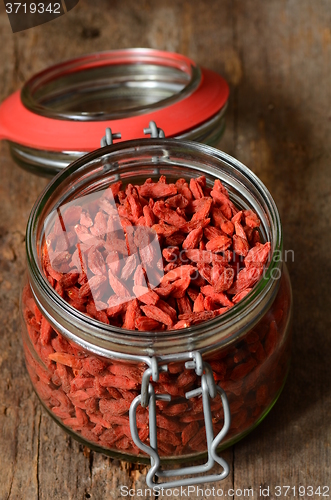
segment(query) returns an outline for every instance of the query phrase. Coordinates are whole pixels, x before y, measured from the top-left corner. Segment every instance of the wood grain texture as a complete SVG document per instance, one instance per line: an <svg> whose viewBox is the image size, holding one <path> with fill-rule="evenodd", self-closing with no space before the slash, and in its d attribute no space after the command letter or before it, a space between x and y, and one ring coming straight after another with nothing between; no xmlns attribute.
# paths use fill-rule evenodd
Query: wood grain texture
<svg viewBox="0 0 331 500"><path fill-rule="evenodd" d="M232 468L230 476L217 487L241 489L252 487L257 499L259 485L291 485L331 485L330 444L331 440L330 331L331 295L328 288L331 281L330 255L331 185L330 153L331 135L331 8L328 0L267 0L195 2L170 0L164 3L139 0L89 2L81 0L78 6L59 20L13 35L1 1L0 8L0 99L5 98L35 72L61 60L94 51L137 46L144 46L182 52L201 64L223 74L232 85L226 132L220 147L250 167L267 185L277 202L283 220L285 249L294 250L294 262L289 262L294 294L294 320L293 361L288 381L278 403L261 425L248 437L224 453ZM120 499L120 485L136 489L144 487L145 467L131 465L91 452L65 435L40 406L34 394L25 369L20 339L19 290L25 267L24 233L28 216L34 202L47 182L17 168L10 157L6 144L0 144L0 374L0 500ZM190 498L208 498L200 494ZM270 499L277 498L271 491Z"/></svg>

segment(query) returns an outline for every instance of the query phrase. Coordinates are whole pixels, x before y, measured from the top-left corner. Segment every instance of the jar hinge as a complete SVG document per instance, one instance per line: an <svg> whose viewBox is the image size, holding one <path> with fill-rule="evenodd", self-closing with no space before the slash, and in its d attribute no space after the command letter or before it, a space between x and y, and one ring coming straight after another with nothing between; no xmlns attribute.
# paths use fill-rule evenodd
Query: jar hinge
<svg viewBox="0 0 331 500"><path fill-rule="evenodd" d="M149 123L149 127L143 129L144 134L146 135L150 134L151 138L165 138L165 134L163 130L163 129L157 127L156 123L154 121L150 121ZM114 139L121 139L121 134L120 132L116 133L113 133L111 128L107 127L106 130L105 136L103 136L100 142L102 148L103 147L108 146L113 144Z"/></svg>
<svg viewBox="0 0 331 500"><path fill-rule="evenodd" d="M167 364L159 366L156 358L152 358L150 367L146 369L142 377L141 394L132 401L129 412L130 428L132 438L136 446L151 457L151 467L146 476L146 482L149 487L159 487L164 485L168 488L193 485L218 481L226 478L230 471L228 463L217 455L217 448L229 430L231 419L229 406L226 394L222 388L215 384L211 366L203 360L200 352L192 352L187 355L188 360L185 364L186 369L194 369L197 375L201 377L201 387L188 392L184 395L188 399L202 395L203 409L207 443L208 459L204 465L185 467L179 469L165 470L160 470L160 457L158 453L157 439L156 400L171 401L171 396L167 394L155 394L154 388L150 380L150 376L155 383L159 378L159 371L168 372ZM139 405L143 407L149 407L149 431L150 447L142 442L139 437L136 419L136 412ZM221 396L224 414L224 424L220 431L214 439L210 399L215 398L217 394ZM156 482L156 478L170 478L174 476L181 476L193 473L193 477L161 483ZM223 467L223 472L219 474L205 475L196 475L210 471L216 462Z"/></svg>
<svg viewBox="0 0 331 500"><path fill-rule="evenodd" d="M149 134L151 138L165 138L165 134L163 129L157 127L156 123L153 121L149 121L149 127L143 129L144 134L147 135ZM103 136L100 143L102 148L113 144L114 139L121 139L121 132L116 133L112 133L112 129L107 126L105 136ZM158 164L159 162L159 157L155 155L152 159L153 163ZM106 164L104 167L105 171L111 168L111 164ZM166 151L164 157L167 158L168 156ZM156 172L158 175L158 168Z"/></svg>

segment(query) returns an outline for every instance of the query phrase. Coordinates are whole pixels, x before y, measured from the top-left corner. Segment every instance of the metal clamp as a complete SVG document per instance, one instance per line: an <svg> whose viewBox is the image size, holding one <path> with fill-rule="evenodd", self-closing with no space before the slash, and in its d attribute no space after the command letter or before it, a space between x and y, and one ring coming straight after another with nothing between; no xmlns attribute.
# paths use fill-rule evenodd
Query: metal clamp
<svg viewBox="0 0 331 500"><path fill-rule="evenodd" d="M151 138L165 138L165 134L163 130L163 129L157 127L156 123L154 121L150 121L149 124L149 128L144 128L144 133L145 135L150 134L151 136Z"/></svg>
<svg viewBox="0 0 331 500"><path fill-rule="evenodd" d="M146 476L146 482L149 487L156 487L165 486L169 488L193 485L223 480L227 477L230 471L228 463L217 455L217 448L229 430L231 421L230 411L227 397L223 389L215 384L212 369L208 363L203 360L200 352L193 352L188 355L189 359L185 364L186 369L194 369L201 378L201 387L186 393L185 398L190 399L202 394L203 409L207 443L208 459L205 464L198 466L184 467L179 469L165 470L160 470L160 457L158 453L157 446L156 400L170 401L172 396L165 394L155 394L154 387L149 381L151 374L154 381L158 381L157 359L153 358L152 368L148 368L143 375L141 395L137 396L132 402L129 411L130 429L133 441L139 448L151 457L151 467ZM150 447L142 442L139 437L136 419L136 410L140 403L144 407L149 406L149 431ZM224 414L224 424L220 431L214 439L210 402L217 394L221 396ZM161 483L156 481L155 475L159 478L169 478L175 476L181 476L194 473L193 477ZM221 474L196 475L208 472L213 467L216 462L224 468ZM160 370L167 371L167 365L161 365Z"/></svg>
<svg viewBox="0 0 331 500"><path fill-rule="evenodd" d="M157 127L156 123L154 121L150 121L149 123L149 127L148 128L144 128L144 133L145 135L150 134L151 138L165 138L165 134L163 130L163 129ZM158 156L153 156L152 158L152 162L157 165L160 161L160 157ZM168 153L165 151L163 151L163 158L168 158ZM159 170L157 167L155 170L155 174L159 176Z"/></svg>
<svg viewBox="0 0 331 500"><path fill-rule="evenodd" d="M104 147L108 145L112 145L115 138L116 139L121 139L121 134L120 132L116 133L112 133L112 132L111 128L107 127L106 130L106 134L101 140L101 147Z"/></svg>

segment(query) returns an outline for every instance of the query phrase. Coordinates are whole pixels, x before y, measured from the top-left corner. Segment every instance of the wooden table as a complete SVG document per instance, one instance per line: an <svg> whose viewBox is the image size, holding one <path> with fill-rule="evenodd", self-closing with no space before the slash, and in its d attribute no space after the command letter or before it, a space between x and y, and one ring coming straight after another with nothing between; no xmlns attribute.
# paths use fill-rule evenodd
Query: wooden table
<svg viewBox="0 0 331 500"><path fill-rule="evenodd" d="M330 330L331 292L330 236L331 156L331 8L328 0L258 1L177 1L153 2L149 0L81 1L78 6L62 18L42 26L13 35L1 1L0 10L0 100L4 99L34 73L63 59L99 50L139 46L149 46L184 53L203 65L223 74L232 85L226 132L220 147L246 164L261 178L276 199L283 221L286 249L294 249L294 262L288 262L294 290L294 337L292 366L286 386L274 409L258 428L241 442L223 453L232 466L230 476L216 487L240 489L254 488L254 498L259 498L259 486L271 487L269 498L295 498L293 492L276 497L275 486L331 486L330 440L331 436L331 401L330 370L331 340ZM0 325L0 499L121 499L120 485L137 489L133 498L139 498L138 488L144 488L146 468L123 463L89 451L64 434L41 407L32 389L24 364L20 337L19 290L25 263L24 233L28 215L38 194L46 184L45 180L20 170L10 157L7 144L0 145ZM207 498L207 490L204 495L193 493L190 498ZM229 498L242 498L245 493L238 491ZM307 494L300 498L324 498Z"/></svg>

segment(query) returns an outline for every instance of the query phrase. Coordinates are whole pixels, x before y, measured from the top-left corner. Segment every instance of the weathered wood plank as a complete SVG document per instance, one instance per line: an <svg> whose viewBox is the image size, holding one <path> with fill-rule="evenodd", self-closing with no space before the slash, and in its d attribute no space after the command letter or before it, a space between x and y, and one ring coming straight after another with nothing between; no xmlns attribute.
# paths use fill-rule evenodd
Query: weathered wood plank
<svg viewBox="0 0 331 500"><path fill-rule="evenodd" d="M330 419L331 412L329 359L331 346L329 331L331 302L328 287L331 276L329 261L329 235L325 234L331 218L330 193L330 83L331 53L330 32L331 12L327 2L317 2L314 6L308 2L262 2L253 10L250 3L237 2L235 10L238 47L244 76L238 88L238 141L235 155L251 168L267 185L277 202L283 220L285 249L294 250L294 263L290 257L289 265L294 292L293 349L293 362L285 390L276 406L265 420L250 436L235 447L235 487L251 484L256 488L262 483L271 487L270 498L275 498L275 485L306 486L311 485L315 487L330 484L330 442L331 438Z"/></svg>

